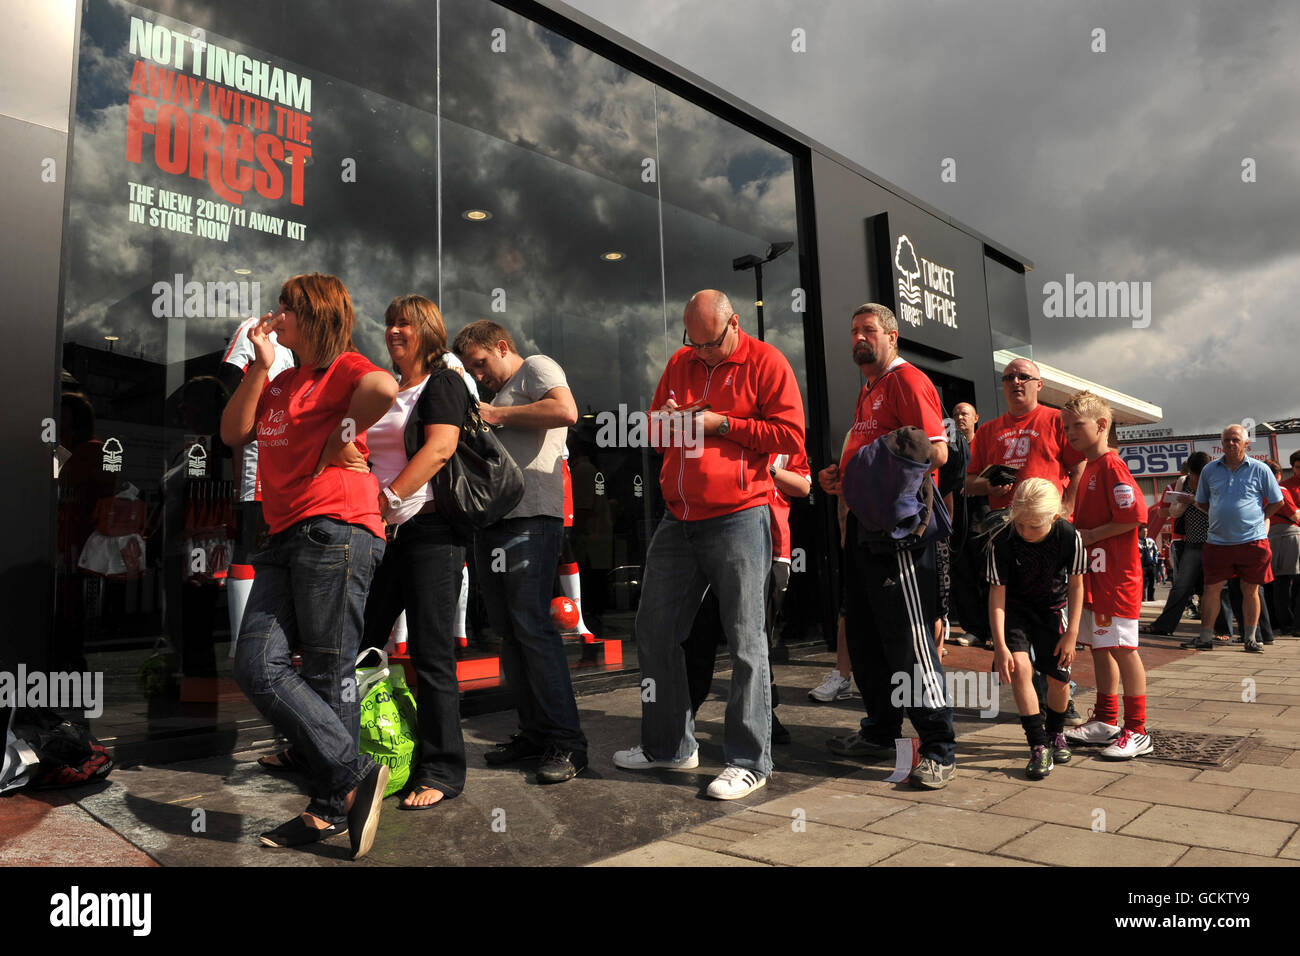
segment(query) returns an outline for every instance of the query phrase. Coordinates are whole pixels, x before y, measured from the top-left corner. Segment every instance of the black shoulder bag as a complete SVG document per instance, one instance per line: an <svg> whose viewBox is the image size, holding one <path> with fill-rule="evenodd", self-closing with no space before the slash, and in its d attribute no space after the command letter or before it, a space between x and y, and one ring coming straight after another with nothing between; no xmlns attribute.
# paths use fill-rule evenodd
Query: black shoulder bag
<svg viewBox="0 0 1300 956"><path fill-rule="evenodd" d="M524 477L522 471L487 424L482 421L471 395L456 450L449 462L433 476L434 501L439 514L458 531L466 537L499 521L518 505L524 494ZM460 377L453 369L448 373Z"/></svg>

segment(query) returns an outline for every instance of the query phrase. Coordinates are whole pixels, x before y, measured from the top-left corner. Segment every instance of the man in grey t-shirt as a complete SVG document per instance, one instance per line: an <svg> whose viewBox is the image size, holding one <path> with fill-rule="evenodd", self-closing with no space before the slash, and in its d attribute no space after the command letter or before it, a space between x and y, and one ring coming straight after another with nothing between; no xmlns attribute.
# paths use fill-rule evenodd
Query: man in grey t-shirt
<svg viewBox="0 0 1300 956"><path fill-rule="evenodd" d="M475 536L474 552L478 577L493 628L502 638L501 667L515 697L520 720L520 731L484 756L491 766L541 757L537 778L540 783L559 783L572 778L587 766L587 740L581 730L563 641L550 616L552 590L563 539L563 495L562 456L568 427L577 421L577 407L561 366L547 356L520 357L509 331L488 320L478 320L460 331L452 347L476 381L496 393L491 403L479 403L482 420L498 427L496 434L524 473L525 492L520 504L503 519Z"/></svg>

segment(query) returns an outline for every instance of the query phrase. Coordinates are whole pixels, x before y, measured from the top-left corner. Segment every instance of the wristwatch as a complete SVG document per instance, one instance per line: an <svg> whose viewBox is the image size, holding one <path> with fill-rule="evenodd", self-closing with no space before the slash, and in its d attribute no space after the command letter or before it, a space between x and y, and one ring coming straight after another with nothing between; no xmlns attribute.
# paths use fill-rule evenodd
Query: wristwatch
<svg viewBox="0 0 1300 956"><path fill-rule="evenodd" d="M769 472L772 478L776 478L777 467L773 464L769 466Z"/></svg>
<svg viewBox="0 0 1300 956"><path fill-rule="evenodd" d="M728 434L730 430L730 424L727 416L723 416L721 422L718 427L718 434L724 436Z"/></svg>
<svg viewBox="0 0 1300 956"><path fill-rule="evenodd" d="M386 486L382 490L392 509L396 510L402 505L403 499L397 497L390 487Z"/></svg>

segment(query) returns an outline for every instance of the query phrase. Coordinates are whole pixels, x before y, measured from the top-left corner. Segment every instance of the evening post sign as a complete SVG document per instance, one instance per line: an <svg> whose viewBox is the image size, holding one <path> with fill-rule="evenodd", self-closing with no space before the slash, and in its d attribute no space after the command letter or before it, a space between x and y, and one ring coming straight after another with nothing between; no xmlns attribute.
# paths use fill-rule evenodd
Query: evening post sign
<svg viewBox="0 0 1300 956"><path fill-rule="evenodd" d="M1175 442L1158 442L1121 445L1116 451L1135 478L1164 476L1177 474L1185 470L1185 464L1194 449L1190 441L1177 441Z"/></svg>

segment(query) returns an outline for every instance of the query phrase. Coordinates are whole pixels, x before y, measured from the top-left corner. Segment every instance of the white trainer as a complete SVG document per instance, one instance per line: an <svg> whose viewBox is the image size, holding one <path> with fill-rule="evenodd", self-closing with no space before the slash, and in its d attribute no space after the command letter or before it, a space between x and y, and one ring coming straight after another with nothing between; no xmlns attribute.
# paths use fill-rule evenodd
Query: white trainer
<svg viewBox="0 0 1300 956"><path fill-rule="evenodd" d="M1064 734L1067 740L1077 743L1090 744L1103 744L1111 742L1120 735L1120 727L1094 718L1077 727L1064 727Z"/></svg>
<svg viewBox="0 0 1300 956"><path fill-rule="evenodd" d="M679 760L655 760L648 755L640 745L628 750L616 751L613 757L614 766L627 770L671 769L676 770L688 770L697 768L699 764L698 749L687 757Z"/></svg>
<svg viewBox="0 0 1300 956"><path fill-rule="evenodd" d="M826 677L821 684L809 692L809 698L816 701L826 702L851 698L851 680L843 677L837 669L833 669Z"/></svg>
<svg viewBox="0 0 1300 956"><path fill-rule="evenodd" d="M1116 741L1101 752L1100 756L1107 759L1120 760L1132 759L1141 755L1152 753L1154 749L1153 743L1149 734L1135 733L1125 729Z"/></svg>
<svg viewBox="0 0 1300 956"><path fill-rule="evenodd" d="M708 796L722 800L730 800L742 798L767 784L767 778L756 774L750 770L733 765L728 767L711 782L707 789Z"/></svg>

